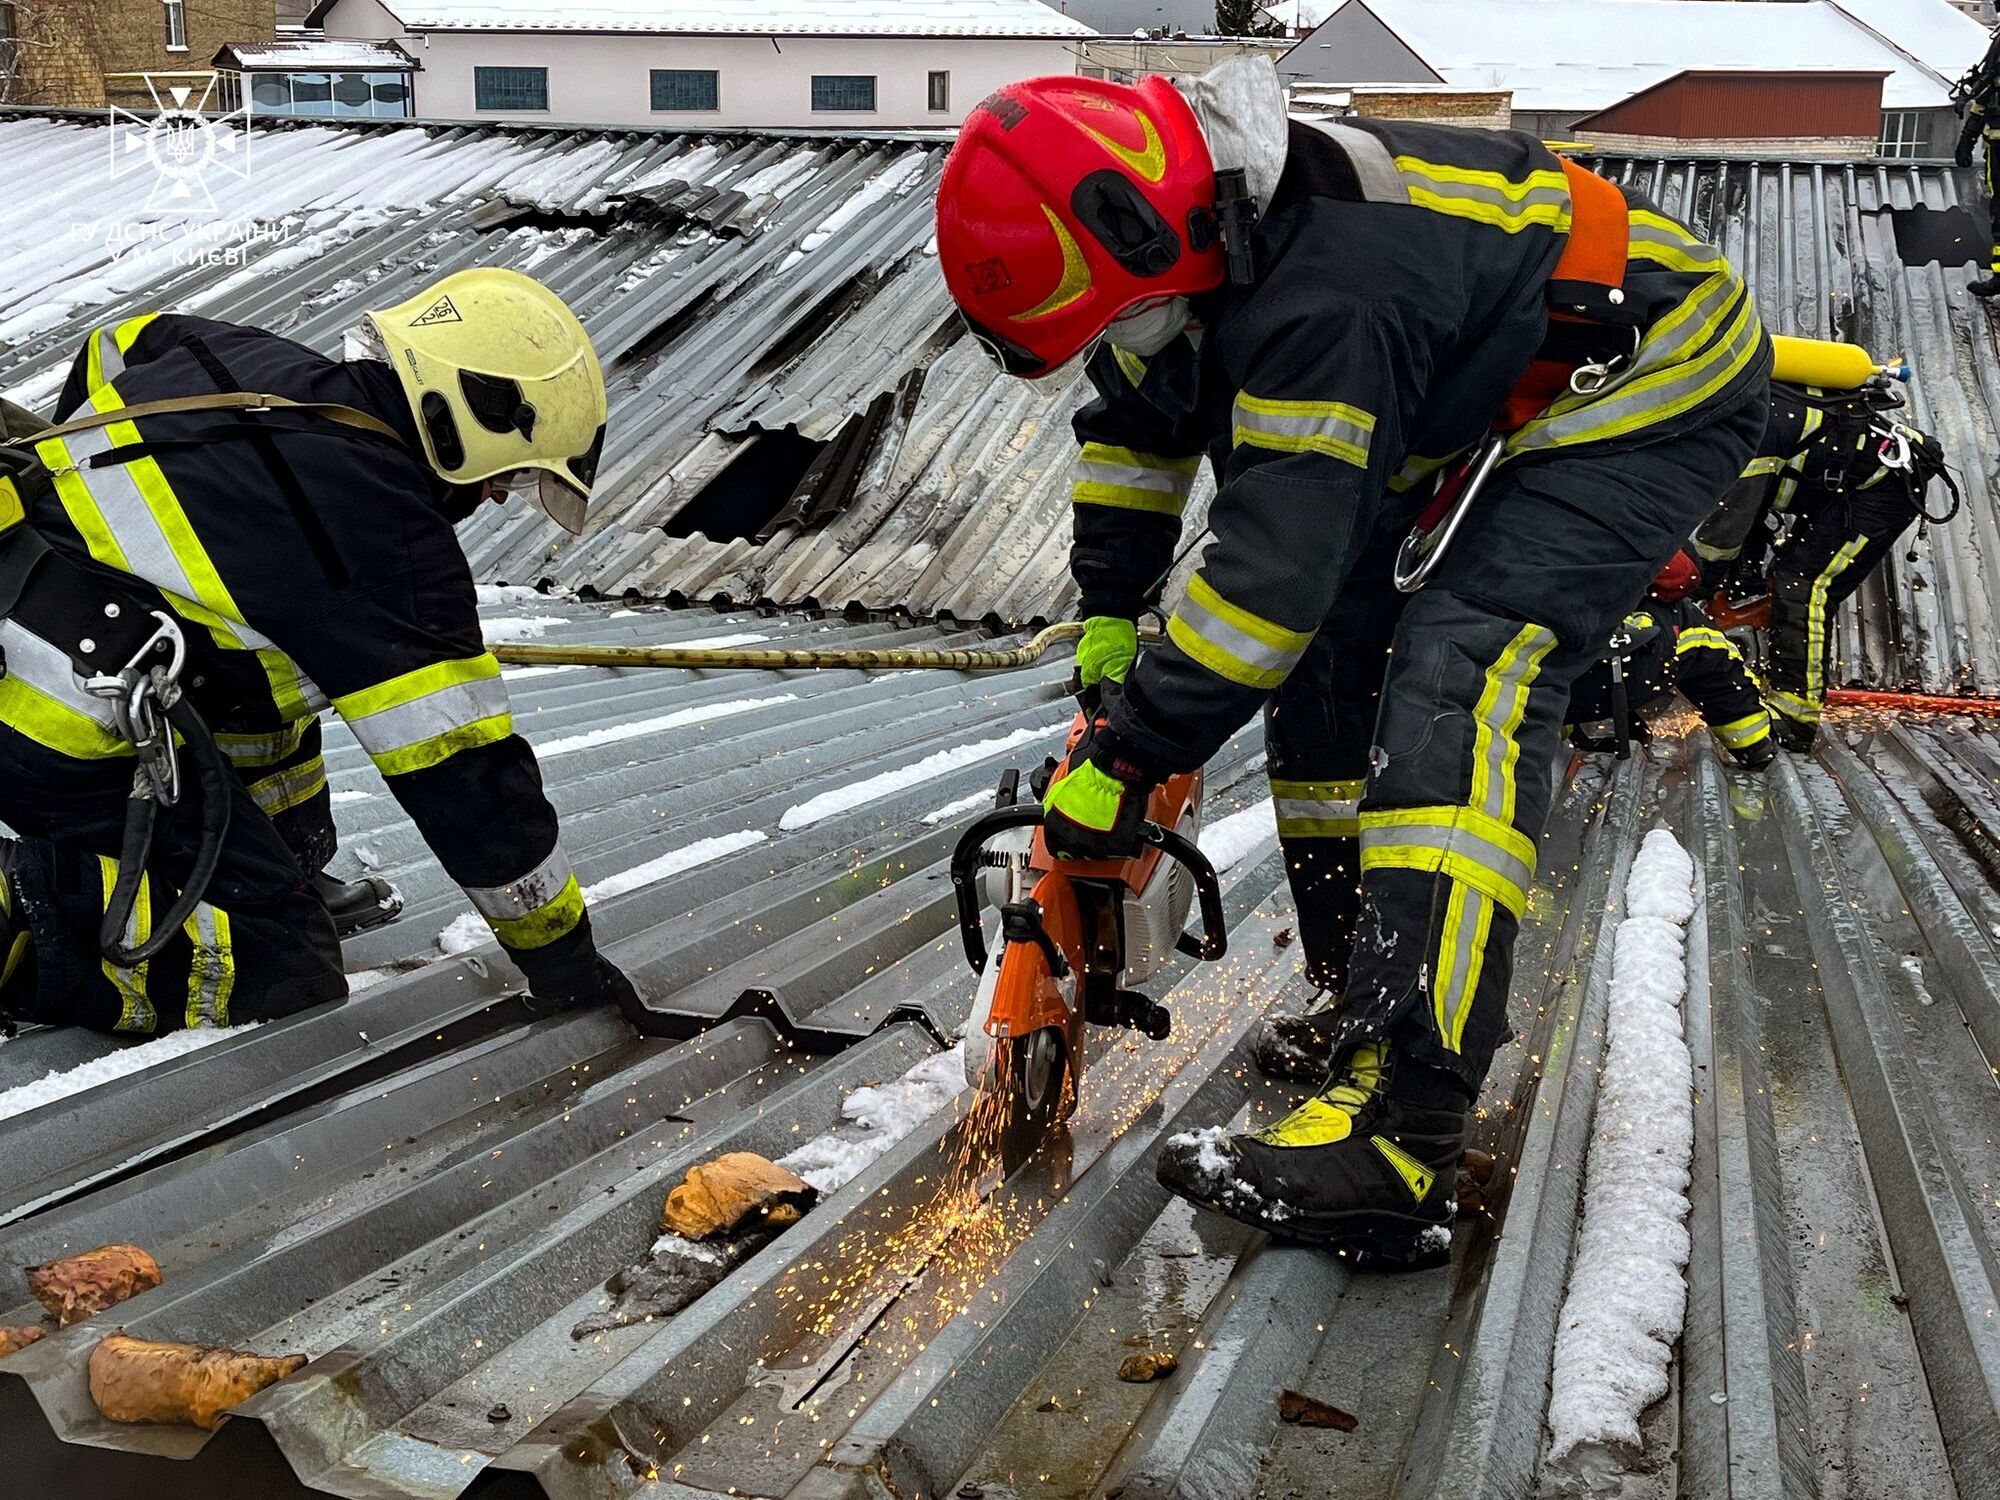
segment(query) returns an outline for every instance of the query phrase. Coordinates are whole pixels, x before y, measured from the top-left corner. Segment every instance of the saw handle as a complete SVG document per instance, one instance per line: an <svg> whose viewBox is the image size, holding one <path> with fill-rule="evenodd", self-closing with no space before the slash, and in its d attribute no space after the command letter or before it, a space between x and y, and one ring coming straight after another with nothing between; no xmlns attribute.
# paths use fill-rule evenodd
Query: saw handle
<svg viewBox="0 0 2000 1500"><path fill-rule="evenodd" d="M978 887L978 860L983 847L1001 833L1039 826L1043 815L1039 804L1027 803L993 809L968 826L956 846L949 866L965 955L976 973L984 973L988 958ZM1184 932L1178 937L1177 950L1208 962L1223 957L1227 950L1226 919L1219 879L1213 865L1194 842L1151 821L1140 824L1140 842L1155 847L1187 868L1194 877L1203 931L1200 937Z"/></svg>

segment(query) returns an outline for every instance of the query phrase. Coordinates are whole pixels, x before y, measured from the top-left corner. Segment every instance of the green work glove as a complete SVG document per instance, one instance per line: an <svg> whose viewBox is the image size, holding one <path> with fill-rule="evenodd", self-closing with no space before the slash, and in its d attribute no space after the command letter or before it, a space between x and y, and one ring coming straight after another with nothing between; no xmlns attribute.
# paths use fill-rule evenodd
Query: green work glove
<svg viewBox="0 0 2000 1500"><path fill-rule="evenodd" d="M1087 689L1098 685L1105 679L1122 683L1136 660L1138 642L1136 623L1131 620L1110 616L1093 616L1084 622L1084 632L1077 646L1076 660L1081 686Z"/></svg>
<svg viewBox="0 0 2000 1500"><path fill-rule="evenodd" d="M1051 785L1044 799L1043 829L1048 850L1059 859L1112 860L1128 858L1140 849L1139 829L1147 808L1151 785L1141 781L1124 779L1103 768L1093 758L1084 760Z"/></svg>

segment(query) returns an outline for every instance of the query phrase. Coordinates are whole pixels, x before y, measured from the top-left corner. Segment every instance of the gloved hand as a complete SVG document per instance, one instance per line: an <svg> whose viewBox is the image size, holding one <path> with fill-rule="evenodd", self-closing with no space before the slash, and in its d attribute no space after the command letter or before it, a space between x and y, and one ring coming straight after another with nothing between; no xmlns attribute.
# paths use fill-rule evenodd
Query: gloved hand
<svg viewBox="0 0 2000 1500"><path fill-rule="evenodd" d="M560 986L547 984L535 986L529 998L530 1007L538 1014L557 1013L601 1005L616 1005L622 1013L631 1016L644 1009L643 1001L630 978L608 960L599 955L593 958L589 971L578 980Z"/></svg>
<svg viewBox="0 0 2000 1500"><path fill-rule="evenodd" d="M1085 621L1085 629L1076 649L1076 663L1081 686L1086 689L1095 687L1105 680L1122 683L1137 658L1137 629L1134 621L1114 616L1092 616Z"/></svg>
<svg viewBox="0 0 2000 1500"><path fill-rule="evenodd" d="M1970 168L1973 163L1973 146L1975 135L1969 132L1959 138L1954 155L1955 164L1961 168Z"/></svg>
<svg viewBox="0 0 2000 1500"><path fill-rule="evenodd" d="M1123 859L1139 852L1139 828L1144 819L1153 783L1135 767L1119 760L1094 731L1076 749L1069 772L1051 786L1044 799L1043 829L1048 849L1058 858L1089 859Z"/></svg>

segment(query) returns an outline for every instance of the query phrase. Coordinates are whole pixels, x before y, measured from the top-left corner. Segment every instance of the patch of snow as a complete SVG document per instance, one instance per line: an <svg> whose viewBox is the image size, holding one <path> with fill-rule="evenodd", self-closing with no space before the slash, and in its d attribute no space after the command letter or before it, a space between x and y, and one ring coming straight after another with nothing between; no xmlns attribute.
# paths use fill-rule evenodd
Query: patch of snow
<svg viewBox="0 0 2000 1500"><path fill-rule="evenodd" d="M842 1124L803 1145L779 1161L823 1193L831 1192L857 1176L866 1166L954 1100L967 1087L962 1044L925 1058L893 1081L858 1088L841 1103Z"/></svg>
<svg viewBox="0 0 2000 1500"><path fill-rule="evenodd" d="M545 594L534 587L480 584L475 586L476 603L481 606L490 606L520 604L546 604L556 602L560 596Z"/></svg>
<svg viewBox="0 0 2000 1500"><path fill-rule="evenodd" d="M780 819L781 830L793 831L944 776L985 759L1036 741L1053 741L1070 727L1067 720L1052 726L1017 730L1007 735L937 752L916 762L819 795L787 809Z"/></svg>
<svg viewBox="0 0 2000 1500"><path fill-rule="evenodd" d="M482 634L488 645L493 644L537 639L544 635L555 621L551 619L540 619L524 617L503 617L482 620Z"/></svg>
<svg viewBox="0 0 2000 1500"><path fill-rule="evenodd" d="M1200 831L1199 844L1219 874L1241 863L1254 850L1277 836L1274 801L1267 798L1252 806L1225 817Z"/></svg>
<svg viewBox="0 0 2000 1500"><path fill-rule="evenodd" d="M591 669L583 665L574 663L559 664L525 667L503 667L502 675L505 680L513 682L551 674L572 672Z"/></svg>
<svg viewBox="0 0 2000 1500"><path fill-rule="evenodd" d="M795 701L796 694L785 693L760 698L734 700L684 709L665 715L613 725L556 740L537 748L537 757L543 760L574 751L627 741L691 725L704 725L710 721Z"/></svg>
<svg viewBox="0 0 2000 1500"><path fill-rule="evenodd" d="M1909 978L1920 1004L1926 1007L1934 1005L1935 1001L1926 984L1923 964L1920 957L1913 954L1900 956L1899 965Z"/></svg>
<svg viewBox="0 0 2000 1500"><path fill-rule="evenodd" d="M906 153L892 162L805 237L796 251L786 259L780 269L788 268L804 255L812 253L876 204L890 197L904 195L923 177L929 158L928 150L920 148Z"/></svg>
<svg viewBox="0 0 2000 1500"><path fill-rule="evenodd" d="M948 821L992 803L994 794L990 791L982 791L956 800L923 815L922 823L932 826Z"/></svg>
<svg viewBox="0 0 2000 1500"><path fill-rule="evenodd" d="M757 830L746 831L704 839L668 852L633 868L608 877L586 888L584 893L588 901L601 901L630 892L767 841L769 836Z"/></svg>
<svg viewBox="0 0 2000 1500"><path fill-rule="evenodd" d="M52 1070L41 1079L0 1091L0 1120L65 1099L77 1093L193 1052L254 1029L258 1022L230 1028L197 1028L171 1032L140 1044L122 1047L116 1051L65 1070Z"/></svg>
<svg viewBox="0 0 2000 1500"><path fill-rule="evenodd" d="M468 913L458 917L437 935L436 945L444 955L453 956L472 951L494 940L492 932L485 920L476 914Z"/></svg>
<svg viewBox="0 0 2000 1500"><path fill-rule="evenodd" d="M346 977L350 996L359 994L387 980L397 971L388 967L379 967L350 973Z"/></svg>
<svg viewBox="0 0 2000 1500"><path fill-rule="evenodd" d="M1679 1010L1686 994L1685 929L1697 909L1693 862L1669 831L1647 834L1626 887L1626 916L1616 933L1605 1056L1585 1173L1583 1219L1557 1332L1548 1413L1551 1464L1594 1473L1635 1455L1641 1444L1640 1414L1667 1391L1670 1357L1685 1317L1689 1167L1693 1138L1693 1078Z"/></svg>
<svg viewBox="0 0 2000 1500"><path fill-rule="evenodd" d="M612 619L630 618L639 616L644 612L636 609L624 608L610 612L607 618Z"/></svg>
<svg viewBox="0 0 2000 1500"><path fill-rule="evenodd" d="M662 1234L654 1243L649 1254L655 1257L668 1255L714 1266L725 1265L728 1260L727 1254L720 1248L699 1243L672 1232Z"/></svg>
<svg viewBox="0 0 2000 1500"><path fill-rule="evenodd" d="M1219 1179L1233 1174L1233 1163L1221 1148L1229 1140L1229 1132L1224 1126L1210 1126L1198 1130L1180 1133L1169 1138L1166 1144L1170 1147L1194 1151L1196 1155L1195 1164L1202 1172L1213 1178Z"/></svg>

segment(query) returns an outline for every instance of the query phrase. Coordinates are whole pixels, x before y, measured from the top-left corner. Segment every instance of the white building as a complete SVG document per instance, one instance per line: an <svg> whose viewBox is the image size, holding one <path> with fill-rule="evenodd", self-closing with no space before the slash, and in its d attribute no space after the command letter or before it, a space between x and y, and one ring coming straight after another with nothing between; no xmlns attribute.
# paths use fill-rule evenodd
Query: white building
<svg viewBox="0 0 2000 1500"><path fill-rule="evenodd" d="M311 17L328 37L398 43L416 59L415 111L419 116L693 128L944 129L956 126L977 102L1002 84L1039 74L1075 72L1074 46L1093 29L1035 0L589 0L323 0Z"/></svg>

